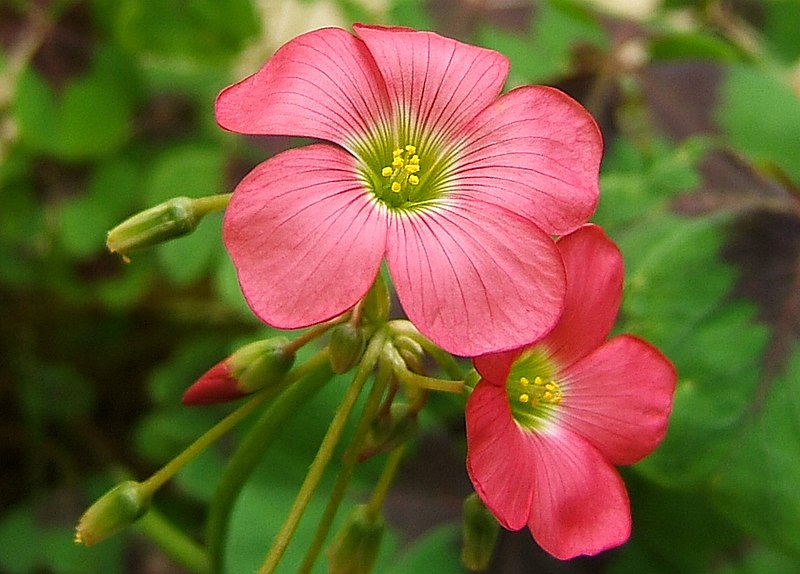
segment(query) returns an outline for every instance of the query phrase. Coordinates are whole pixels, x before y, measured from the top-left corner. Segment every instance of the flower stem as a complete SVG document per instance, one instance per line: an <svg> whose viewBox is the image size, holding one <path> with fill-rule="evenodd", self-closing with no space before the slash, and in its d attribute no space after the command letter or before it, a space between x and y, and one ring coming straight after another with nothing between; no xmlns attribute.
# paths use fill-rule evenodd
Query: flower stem
<svg viewBox="0 0 800 574"><path fill-rule="evenodd" d="M221 572L226 538L226 532L232 507L242 487L260 461L263 453L272 443L289 417L293 415L304 402L330 380L333 374L330 368L327 350L322 350L302 365L304 376L284 392L260 417L249 430L229 461L216 489L210 505L206 528L206 544L211 558L212 572Z"/></svg>
<svg viewBox="0 0 800 574"><path fill-rule="evenodd" d="M268 400L274 397L293 382L306 374L308 367L307 363L297 367L291 371L280 385L267 388L253 396L250 400L228 415L197 439L182 452L142 483L143 491L150 496L177 473L185 465L196 457L222 436L228 432Z"/></svg>
<svg viewBox="0 0 800 574"><path fill-rule="evenodd" d="M173 524L162 514L156 510L151 508L137 523L136 527L146 536L154 542L166 555L192 572L199 574L206 574L210 572L210 563L209 558L205 551L191 539L180 529Z"/></svg>
<svg viewBox="0 0 800 574"><path fill-rule="evenodd" d="M335 448L344 431L346 422L362 389L378 361L386 339L384 328L375 333L365 352L361 363L332 421L285 521L257 574L272 574L277 567L297 527L302 516L322 478L326 467L333 456Z"/></svg>
<svg viewBox="0 0 800 574"><path fill-rule="evenodd" d="M382 507L387 494L396 474L405 451L405 445L402 444L390 452L379 479L375 487L368 503L367 511L369 516L375 520L380 516Z"/></svg>
<svg viewBox="0 0 800 574"><path fill-rule="evenodd" d="M404 383L428 390L461 394L464 392L464 383L462 380L454 381L429 377L417 374L405 369L395 369L395 375Z"/></svg>
<svg viewBox="0 0 800 574"><path fill-rule="evenodd" d="M199 217L201 217L213 212L224 210L227 206L233 193L227 193L225 194L219 194L192 199L193 205L196 210Z"/></svg>
<svg viewBox="0 0 800 574"><path fill-rule="evenodd" d="M391 379L391 369L380 364L378 368L378 373L374 384L366 403L350 444L344 454L342 464L314 538L307 551L303 562L298 570L298 574L308 574L313 567L343 499L353 471L359 459L359 454L369 431L371 425L381 406L381 399Z"/></svg>

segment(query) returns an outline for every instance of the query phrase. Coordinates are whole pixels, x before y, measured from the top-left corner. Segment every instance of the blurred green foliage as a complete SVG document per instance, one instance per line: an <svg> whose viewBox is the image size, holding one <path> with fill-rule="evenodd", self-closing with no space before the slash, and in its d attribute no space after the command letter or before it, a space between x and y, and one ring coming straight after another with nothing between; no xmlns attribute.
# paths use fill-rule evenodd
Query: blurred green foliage
<svg viewBox="0 0 800 574"><path fill-rule="evenodd" d="M228 412L229 407L189 410L178 404L184 388L239 344L267 332L248 312L221 242L219 216L206 217L194 234L135 256L129 266L104 250L105 233L122 218L176 195L195 197L229 191L249 168L290 142L239 138L223 132L213 123L213 98L222 87L256 69L282 42L311 27L366 21L426 28L502 51L512 62L509 86L535 82L559 86L587 106L600 123L606 142L600 205L595 218L623 248L627 269L623 311L617 328L650 339L674 361L680 377L668 436L656 453L625 472L632 499L634 534L629 544L601 558L575 561L573 572L745 574L795 572L800 568L800 401L800 210L800 1L656 1L644 15L573 0L519 2L318 0L62 1L0 3L0 414L0 457L0 573L142 572L156 548L132 533L89 549L72 545L72 526L87 503L124 475L147 476ZM309 404L268 453L234 509L226 558L229 573L253 571L260 562L316 449L344 384L336 380ZM461 448L436 447L446 477L437 486L408 471L402 476L389 513L390 534L379 559L379 572L458 572L459 505L468 491ZM224 442L191 463L155 504L188 534L200 538L205 510L233 442ZM436 396L423 423L423 436L449 436L455 446L463 441L459 402ZM534 549L510 558L519 548L507 534L500 546L493 572L568 571ZM326 500L316 497L286 563L298 559ZM362 495L378 467L360 468L354 497ZM421 513L399 509L435 508L440 525L431 529ZM422 445L410 460L423 459L431 453Z"/></svg>

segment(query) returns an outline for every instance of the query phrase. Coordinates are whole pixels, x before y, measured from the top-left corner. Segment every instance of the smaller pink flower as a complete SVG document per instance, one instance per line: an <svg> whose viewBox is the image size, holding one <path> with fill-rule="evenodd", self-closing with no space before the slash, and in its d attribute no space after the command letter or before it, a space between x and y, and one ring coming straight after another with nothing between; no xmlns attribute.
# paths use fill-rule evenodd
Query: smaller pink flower
<svg viewBox="0 0 800 574"><path fill-rule="evenodd" d="M652 452L665 434L676 378L674 367L657 349L639 338L624 334L606 341L616 318L622 294L623 263L619 250L599 227L586 225L557 241L568 274L564 313L554 329L543 339L527 347L476 357L473 364L482 377L466 405L466 420L468 447L467 468L477 493L503 526L516 531L527 525L540 547L559 559L595 554L625 542L630 535L631 519L626 487L614 466L632 464Z"/></svg>

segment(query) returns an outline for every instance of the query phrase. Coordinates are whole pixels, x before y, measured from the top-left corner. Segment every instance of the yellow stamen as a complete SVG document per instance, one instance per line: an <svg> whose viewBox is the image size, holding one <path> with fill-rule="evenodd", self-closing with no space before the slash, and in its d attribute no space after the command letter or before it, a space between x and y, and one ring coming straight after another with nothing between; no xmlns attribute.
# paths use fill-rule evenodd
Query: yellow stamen
<svg viewBox="0 0 800 574"><path fill-rule="evenodd" d="M419 184L419 178L415 175L410 175L407 181L411 184L410 185L414 186Z"/></svg>
<svg viewBox="0 0 800 574"><path fill-rule="evenodd" d="M389 177L393 174L393 170L392 167L387 166L382 169L381 175L384 177Z"/></svg>
<svg viewBox="0 0 800 574"><path fill-rule="evenodd" d="M395 193L399 193L400 192L402 188L400 184L396 181L391 184L391 191Z"/></svg>
<svg viewBox="0 0 800 574"><path fill-rule="evenodd" d="M544 384L542 379L540 376L536 376L538 377L535 377L534 382L535 385L540 386Z"/></svg>
<svg viewBox="0 0 800 574"><path fill-rule="evenodd" d="M525 377L521 377L520 379L520 383L524 386L525 386L529 385L530 381Z"/></svg>
<svg viewBox="0 0 800 574"><path fill-rule="evenodd" d="M420 177L417 175L420 171L420 159L416 152L416 146L409 144L401 148L397 148L392 151L392 158L391 165L381 168L381 176L388 179L387 185L389 190L396 194L404 193L400 197L404 200L409 199L409 192L407 186L416 186L420 184Z"/></svg>
<svg viewBox="0 0 800 574"><path fill-rule="evenodd" d="M528 394L521 394L519 397L519 401L522 403L526 403L528 402L530 398Z"/></svg>

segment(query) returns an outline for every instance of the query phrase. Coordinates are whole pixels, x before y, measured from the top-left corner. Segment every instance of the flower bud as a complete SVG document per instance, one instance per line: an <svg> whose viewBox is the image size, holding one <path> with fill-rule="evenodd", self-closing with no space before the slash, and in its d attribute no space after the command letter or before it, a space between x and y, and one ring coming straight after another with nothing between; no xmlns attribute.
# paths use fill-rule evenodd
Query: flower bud
<svg viewBox="0 0 800 574"><path fill-rule="evenodd" d="M275 337L246 345L212 367L187 389L182 398L183 404L192 406L222 403L248 395L267 386L279 383L292 366L295 358L294 353L286 351L287 339L283 337Z"/></svg>
<svg viewBox="0 0 800 574"><path fill-rule="evenodd" d="M424 369L423 364L424 351L421 345L416 341L405 335L398 335L393 338L393 343L398 352L403 359L408 369L415 373L422 374Z"/></svg>
<svg viewBox="0 0 800 574"><path fill-rule="evenodd" d="M462 564L471 571L485 571L489 566L499 533L499 523L485 506L476 493L472 493L465 500L463 507L463 543L461 557Z"/></svg>
<svg viewBox="0 0 800 574"><path fill-rule="evenodd" d="M387 285L381 273L379 273L375 282L366 295L362 307L362 314L366 322L371 323L382 323L387 320L391 306L391 296Z"/></svg>
<svg viewBox="0 0 800 574"><path fill-rule="evenodd" d="M107 246L110 251L119 253L124 255L132 251L152 246L187 234L195 229L203 214L198 212L194 207L195 201L187 197L177 197L138 213L124 221L109 231L107 238Z"/></svg>
<svg viewBox="0 0 800 574"><path fill-rule="evenodd" d="M331 332L328 346L331 366L334 372L340 374L347 372L359 362L366 346L366 337L363 329L355 326L349 323L343 323L333 328Z"/></svg>
<svg viewBox="0 0 800 574"><path fill-rule="evenodd" d="M100 498L82 515L76 528L75 537L75 543L91 546L113 535L132 524L148 510L150 502L150 493L145 491L141 483L134 481L126 481L117 485Z"/></svg>
<svg viewBox="0 0 800 574"><path fill-rule="evenodd" d="M379 516L373 516L367 505L358 505L353 509L327 551L329 574L369 574L377 557L381 540L385 527L384 520Z"/></svg>

